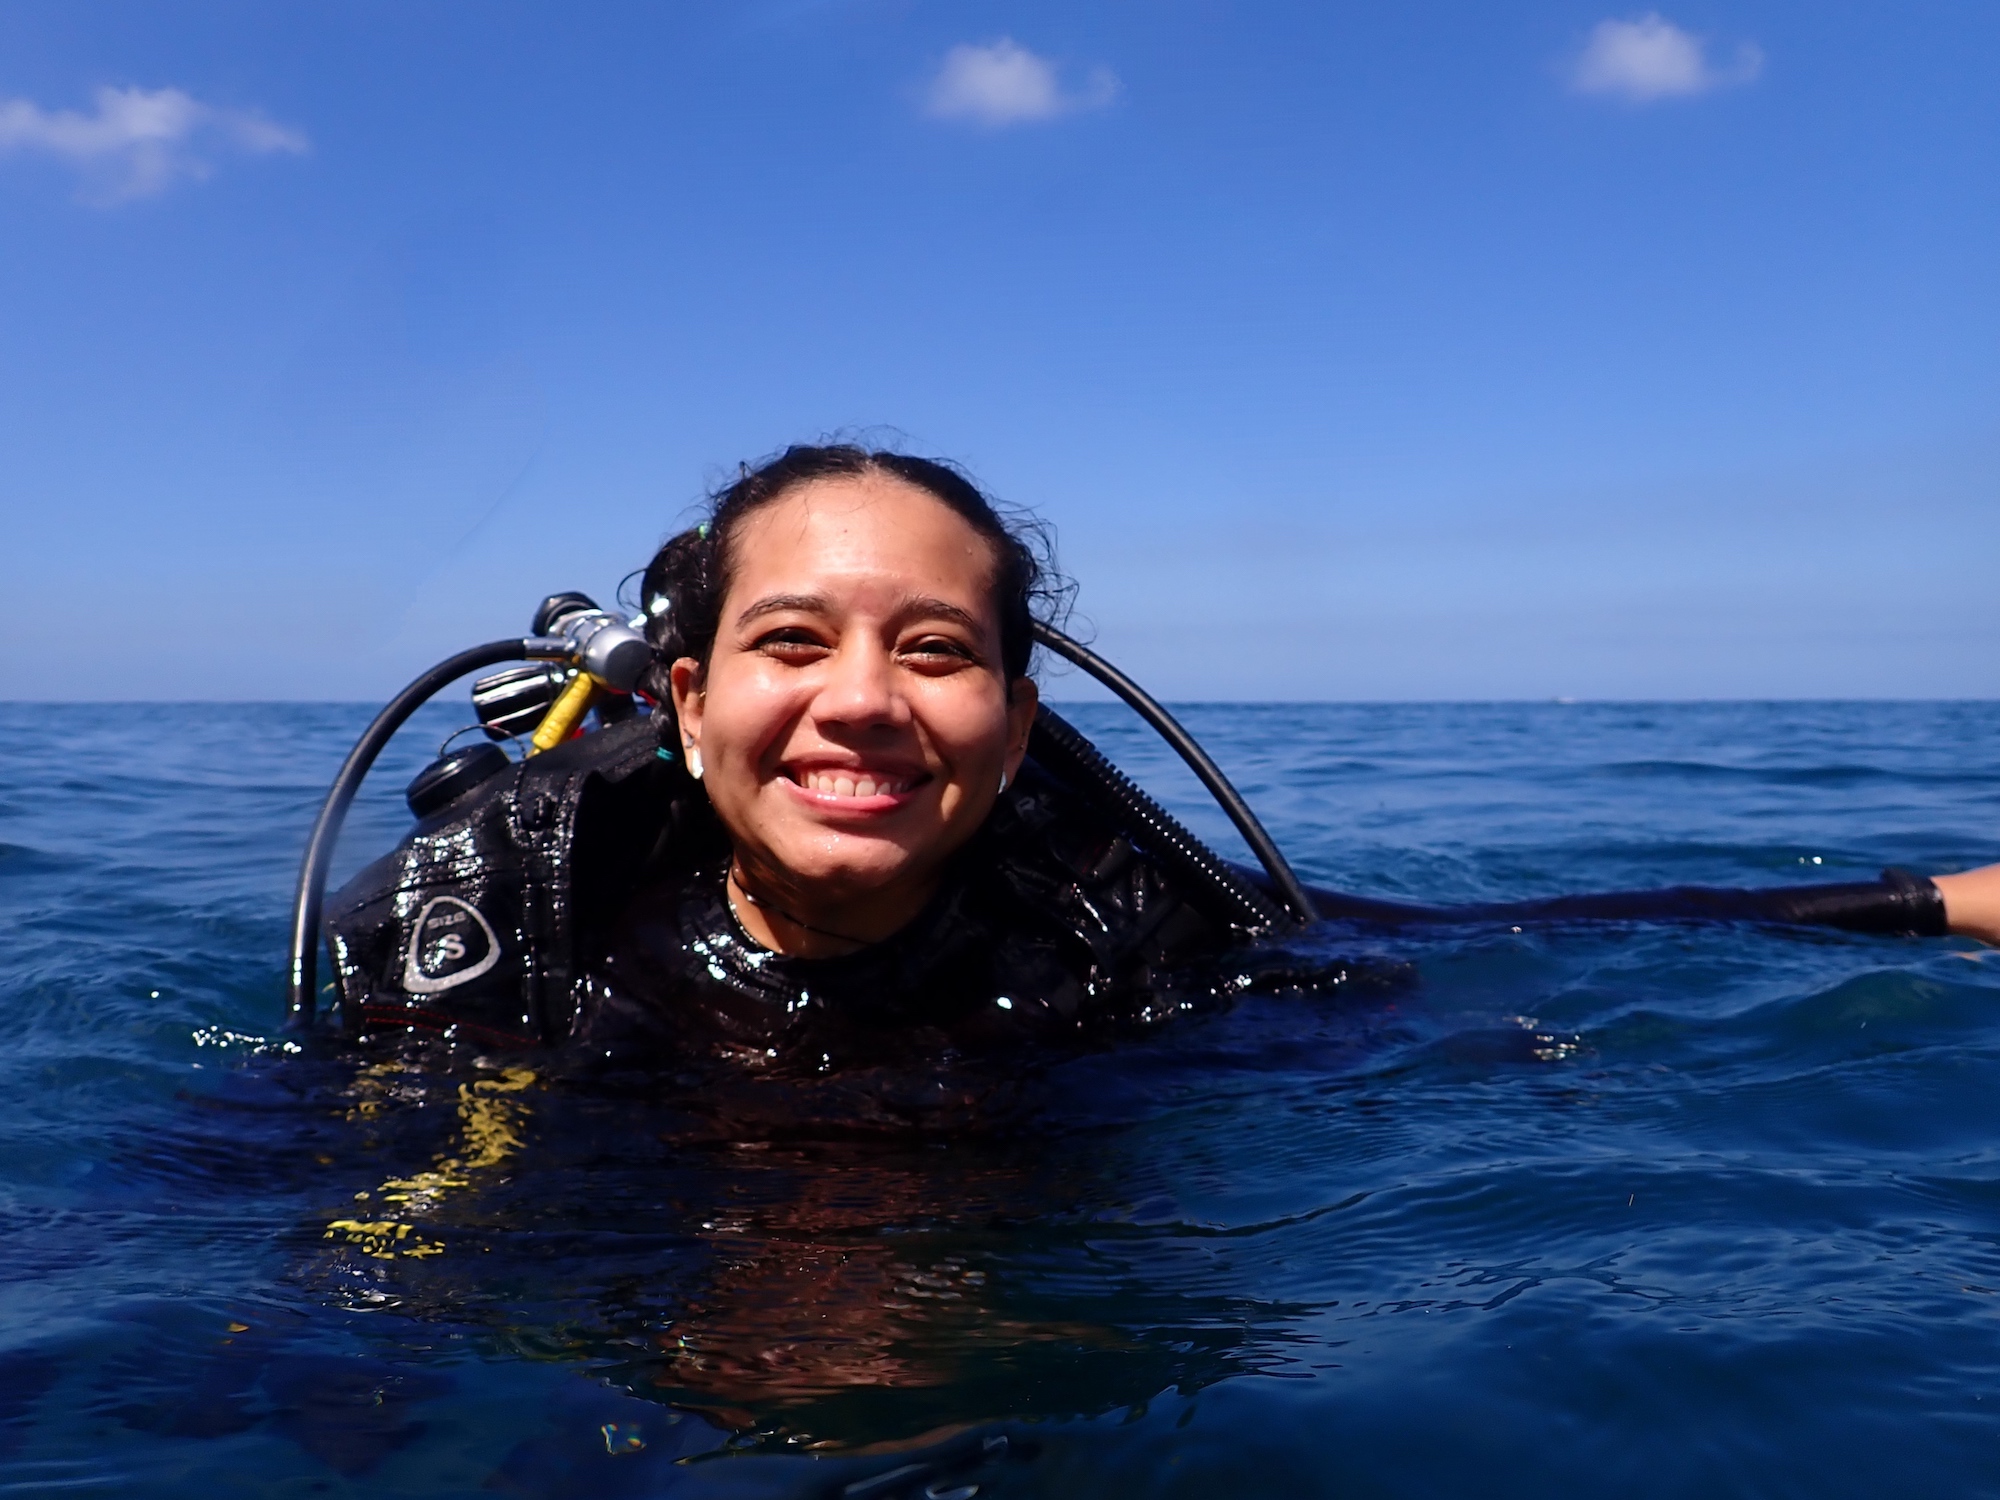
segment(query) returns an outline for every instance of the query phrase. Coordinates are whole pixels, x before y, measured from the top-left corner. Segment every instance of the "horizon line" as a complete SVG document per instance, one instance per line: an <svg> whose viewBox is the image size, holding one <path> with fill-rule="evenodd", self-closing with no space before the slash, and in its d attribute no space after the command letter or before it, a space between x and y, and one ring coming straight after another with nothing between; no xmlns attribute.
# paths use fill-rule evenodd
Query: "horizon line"
<svg viewBox="0 0 2000 1500"><path fill-rule="evenodd" d="M2000 703L2000 695L1926 696L1857 695L1845 696L1805 695L1793 696L1743 695L1739 696L1637 697L1534 696L1439 698L1160 698L1166 705L1191 708L1222 707L1575 706L1683 706L1807 704L1951 704ZM381 707L388 698L17 698L0 695L0 707L280 707ZM1090 698L1045 698L1040 700L1058 708L1105 706L1122 702L1108 693Z"/></svg>

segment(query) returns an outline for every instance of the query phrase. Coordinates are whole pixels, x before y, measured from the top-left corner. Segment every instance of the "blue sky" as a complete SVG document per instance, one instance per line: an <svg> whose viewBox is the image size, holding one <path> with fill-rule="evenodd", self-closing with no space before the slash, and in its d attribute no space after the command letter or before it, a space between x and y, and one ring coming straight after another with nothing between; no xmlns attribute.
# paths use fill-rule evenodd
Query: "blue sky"
<svg viewBox="0 0 2000 1500"><path fill-rule="evenodd" d="M12 4L0 15L0 580L8 599L0 696L376 699L460 644L517 632L542 593L578 586L604 597L737 461L832 431L897 434L1055 522L1088 628L1131 671L1173 698L1995 696L2000 679L2000 9L1984 3L1517 4L937 4L914 0L748 0L732 5Z"/></svg>

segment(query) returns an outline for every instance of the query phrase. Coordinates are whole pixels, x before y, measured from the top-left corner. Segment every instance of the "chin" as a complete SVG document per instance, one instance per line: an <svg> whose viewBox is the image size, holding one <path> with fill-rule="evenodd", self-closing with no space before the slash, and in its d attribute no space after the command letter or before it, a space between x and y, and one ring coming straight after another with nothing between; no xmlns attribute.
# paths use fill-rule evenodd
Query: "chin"
<svg viewBox="0 0 2000 1500"><path fill-rule="evenodd" d="M912 873L909 865L892 867L844 864L835 866L786 870L785 877L792 887L791 899L798 903L802 911L817 907L826 910L865 904L894 889Z"/></svg>
<svg viewBox="0 0 2000 1500"><path fill-rule="evenodd" d="M810 847L787 850L781 847L772 850L786 877L803 887L820 889L843 896L859 895L893 886L927 863L905 848L880 841L846 838L830 849L822 839Z"/></svg>

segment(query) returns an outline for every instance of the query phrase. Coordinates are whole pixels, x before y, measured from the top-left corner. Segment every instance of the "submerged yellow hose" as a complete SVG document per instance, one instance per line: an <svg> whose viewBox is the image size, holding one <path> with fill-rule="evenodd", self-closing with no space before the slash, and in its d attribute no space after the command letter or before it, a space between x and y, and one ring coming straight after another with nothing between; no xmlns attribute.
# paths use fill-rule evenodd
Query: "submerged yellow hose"
<svg viewBox="0 0 2000 1500"><path fill-rule="evenodd" d="M432 1169L384 1182L375 1193L358 1193L356 1202L385 1204L380 1218L343 1217L328 1222L324 1238L344 1242L373 1259L424 1258L444 1254L446 1246L420 1232L419 1222L438 1207L448 1193L477 1186L476 1174L505 1164L522 1145L520 1130L529 1110L526 1102L506 1097L527 1091L538 1079L533 1070L511 1067L459 1087L457 1109L463 1137L457 1152L439 1158ZM381 1109L381 1085L387 1075L403 1071L403 1064L393 1061L364 1070L357 1082L364 1094L352 1118L376 1115Z"/></svg>

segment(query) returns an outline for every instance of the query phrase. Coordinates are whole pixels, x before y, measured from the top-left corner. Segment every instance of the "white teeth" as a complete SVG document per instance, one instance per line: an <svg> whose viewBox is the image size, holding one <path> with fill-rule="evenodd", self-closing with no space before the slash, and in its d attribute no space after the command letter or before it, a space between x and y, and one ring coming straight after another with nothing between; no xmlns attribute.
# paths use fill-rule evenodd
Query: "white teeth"
<svg viewBox="0 0 2000 1500"><path fill-rule="evenodd" d="M913 778L876 777L865 773L853 774L830 772L804 772L797 778L801 786L818 794L845 798L900 794L913 785Z"/></svg>

